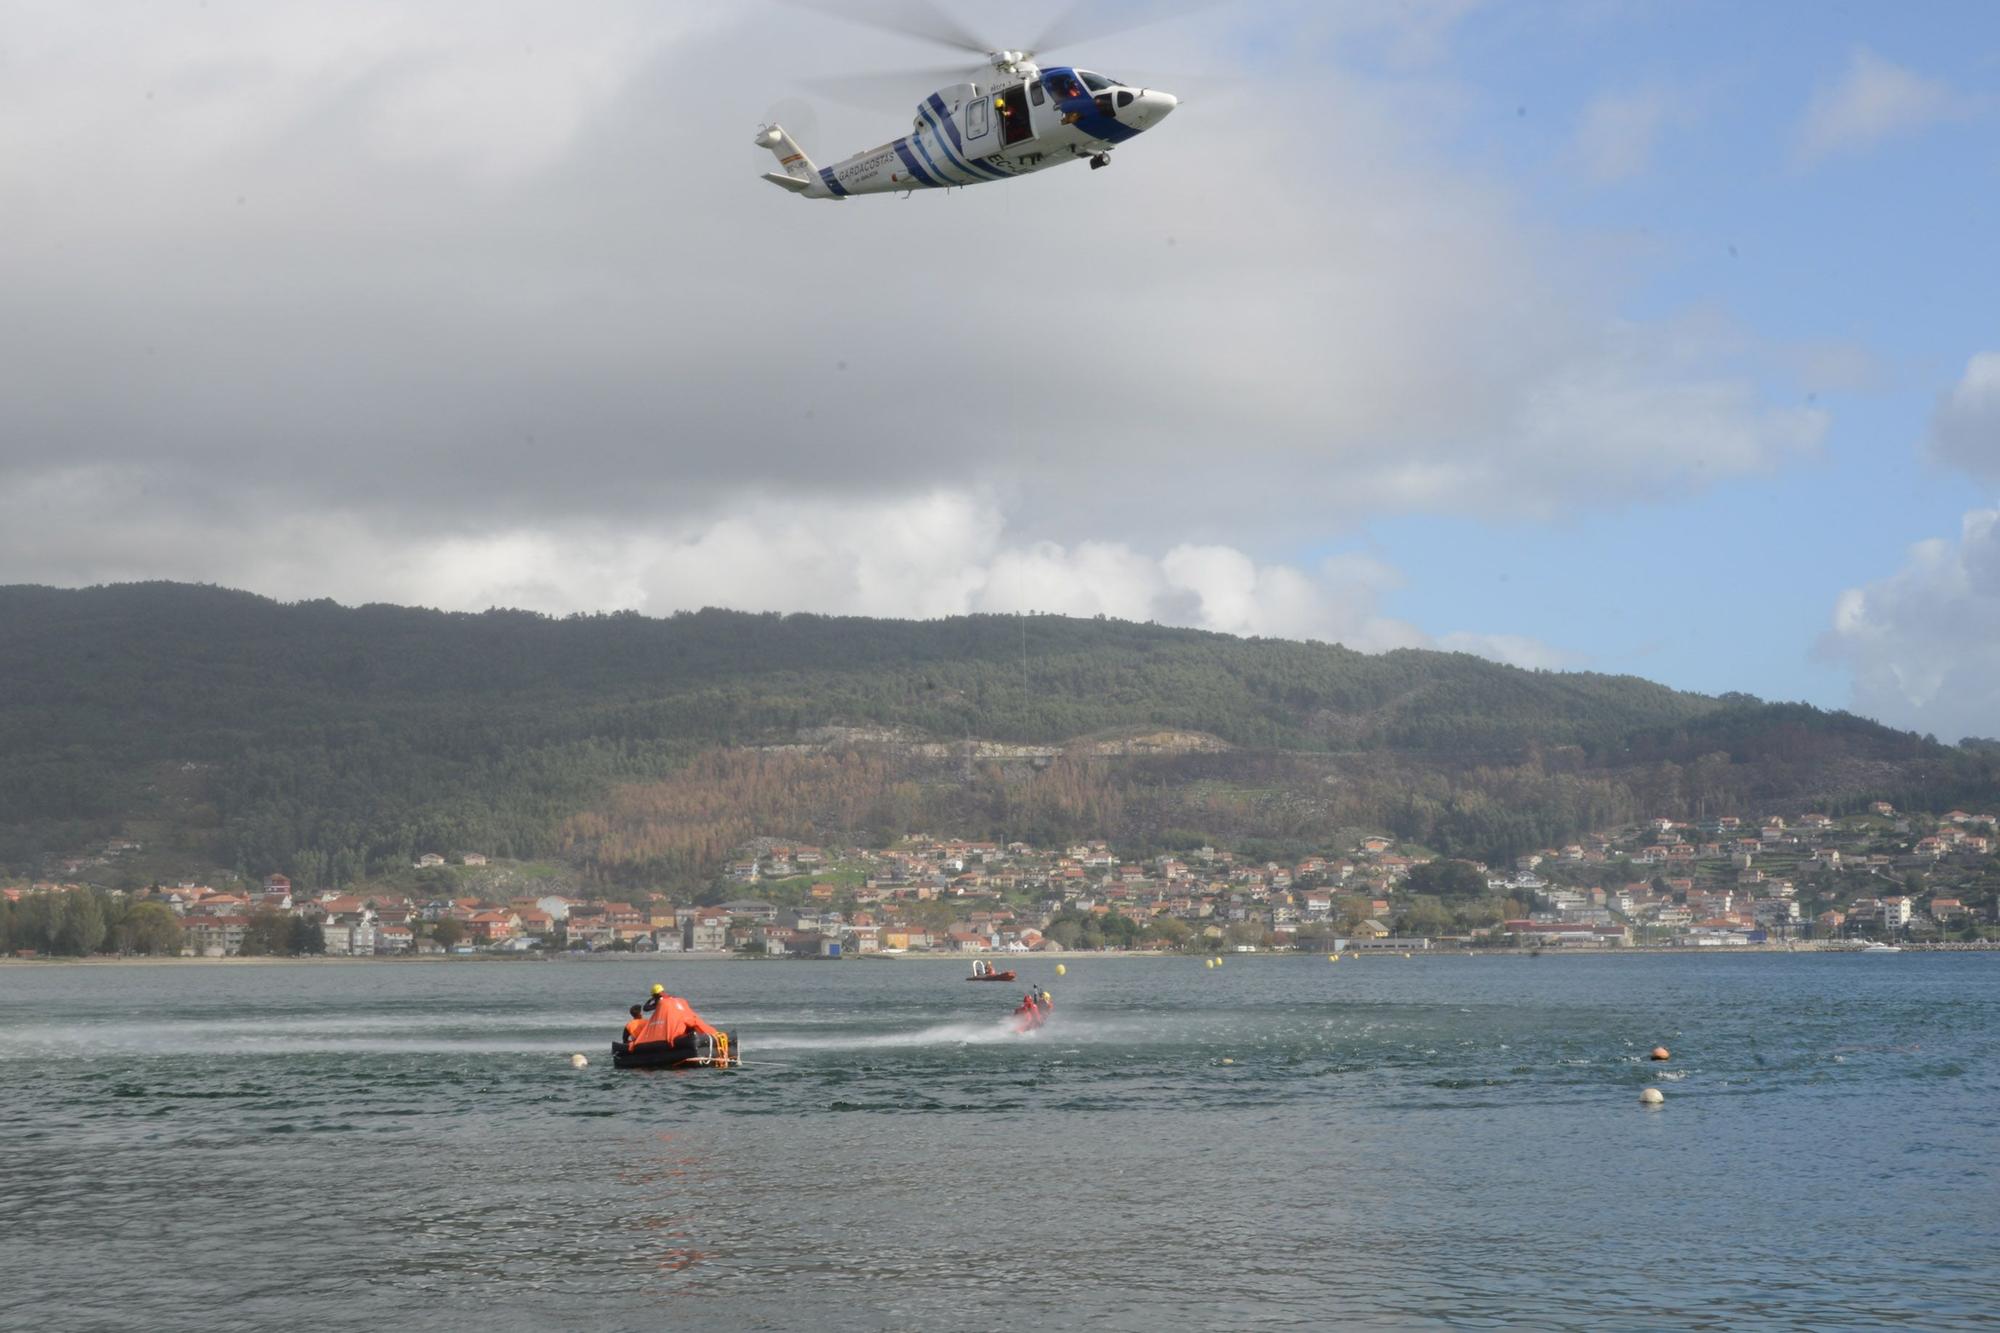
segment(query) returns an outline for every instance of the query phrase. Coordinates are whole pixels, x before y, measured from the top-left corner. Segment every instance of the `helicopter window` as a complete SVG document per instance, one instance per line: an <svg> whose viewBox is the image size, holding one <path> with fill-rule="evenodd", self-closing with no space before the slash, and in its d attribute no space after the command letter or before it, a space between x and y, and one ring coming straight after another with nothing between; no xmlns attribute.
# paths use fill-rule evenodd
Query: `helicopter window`
<svg viewBox="0 0 2000 1333"><path fill-rule="evenodd" d="M987 134L990 128L988 104L984 98L975 98L967 104L965 112L965 136L969 139L978 139Z"/></svg>
<svg viewBox="0 0 2000 1333"><path fill-rule="evenodd" d="M1045 81L1051 95L1059 102L1084 96L1082 87L1077 78L1071 73L1064 71L1047 75Z"/></svg>
<svg viewBox="0 0 2000 1333"><path fill-rule="evenodd" d="M1078 71L1079 76L1091 92L1101 92L1115 87L1114 82L1103 76L1089 71Z"/></svg>
<svg viewBox="0 0 2000 1333"><path fill-rule="evenodd" d="M1120 90L1117 94L1117 105L1121 108L1131 105L1135 98L1135 94L1127 90Z"/></svg>
<svg viewBox="0 0 2000 1333"><path fill-rule="evenodd" d="M1042 84L1038 82L1030 86L1030 96L1032 104L1037 107L1044 105L1045 101L1045 93Z"/></svg>

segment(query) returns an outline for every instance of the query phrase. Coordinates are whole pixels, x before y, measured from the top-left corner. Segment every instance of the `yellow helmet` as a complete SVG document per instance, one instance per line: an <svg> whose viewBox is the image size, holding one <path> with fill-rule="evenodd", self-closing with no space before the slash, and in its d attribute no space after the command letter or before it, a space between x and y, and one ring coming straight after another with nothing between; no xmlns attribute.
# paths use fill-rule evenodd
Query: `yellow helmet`
<svg viewBox="0 0 2000 1333"><path fill-rule="evenodd" d="M651 993L656 996L660 995L664 993L664 988L662 984L655 983L651 988Z"/></svg>

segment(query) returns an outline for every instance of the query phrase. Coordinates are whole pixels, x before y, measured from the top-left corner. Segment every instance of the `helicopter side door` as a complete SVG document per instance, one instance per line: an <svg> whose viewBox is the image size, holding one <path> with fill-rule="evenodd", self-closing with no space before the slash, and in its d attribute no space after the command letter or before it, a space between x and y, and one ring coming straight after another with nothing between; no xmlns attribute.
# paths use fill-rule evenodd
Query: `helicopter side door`
<svg viewBox="0 0 2000 1333"><path fill-rule="evenodd" d="M1044 137L1061 127L1061 111L1059 105L1048 96L1044 82L1038 78L1028 83L1029 113L1029 122L1036 137Z"/></svg>
<svg viewBox="0 0 2000 1333"><path fill-rule="evenodd" d="M1033 138L1034 132L1030 117L1029 101L1025 85L1019 83L1007 88L995 98L1003 145L1010 148Z"/></svg>

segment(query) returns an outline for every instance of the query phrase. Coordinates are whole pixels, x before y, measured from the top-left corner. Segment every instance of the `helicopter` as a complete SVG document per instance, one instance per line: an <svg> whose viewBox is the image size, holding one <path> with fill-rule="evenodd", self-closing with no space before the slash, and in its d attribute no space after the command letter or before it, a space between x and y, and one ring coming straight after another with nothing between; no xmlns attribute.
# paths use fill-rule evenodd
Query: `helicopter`
<svg viewBox="0 0 2000 1333"><path fill-rule="evenodd" d="M1163 91L1124 83L1093 71L1067 66L1040 67L1034 50L992 49L935 7L917 0L918 22L893 24L862 18L804 0L790 0L799 7L815 9L983 56L987 63L970 72L974 75L936 90L919 103L908 134L825 167L817 166L787 130L775 122L759 127L755 142L774 153L782 170L764 173L762 178L802 198L842 200L853 196L955 188L1010 179L1074 161L1088 161L1093 170L1107 166L1114 147L1161 123L1178 105L1178 98ZM1060 35L1053 29L1038 46Z"/></svg>

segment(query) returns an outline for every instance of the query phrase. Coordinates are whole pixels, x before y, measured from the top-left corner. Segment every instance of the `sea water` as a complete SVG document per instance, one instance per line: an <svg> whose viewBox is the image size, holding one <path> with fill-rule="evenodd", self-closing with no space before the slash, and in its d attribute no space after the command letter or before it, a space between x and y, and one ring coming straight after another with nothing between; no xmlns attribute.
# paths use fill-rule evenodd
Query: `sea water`
<svg viewBox="0 0 2000 1333"><path fill-rule="evenodd" d="M1185 958L1021 961L1022 983L969 983L957 962L578 961L0 967L0 1326L49 1329L718 1328L1276 1328L1353 1324L1560 1328L1974 1326L2000 1306L2000 955L1233 958L1217 970ZM616 1071L606 1045L656 978L741 1039L742 1070ZM1055 994L1054 1021L1024 1038L1006 1020L1028 982Z"/></svg>

